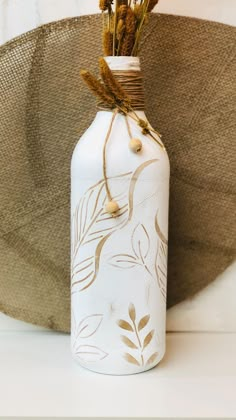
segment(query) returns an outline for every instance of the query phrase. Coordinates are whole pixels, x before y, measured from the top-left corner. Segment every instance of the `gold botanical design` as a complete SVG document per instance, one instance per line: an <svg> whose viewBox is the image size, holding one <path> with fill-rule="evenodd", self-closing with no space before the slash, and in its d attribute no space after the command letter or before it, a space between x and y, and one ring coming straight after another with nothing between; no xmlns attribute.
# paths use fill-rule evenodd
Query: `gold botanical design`
<svg viewBox="0 0 236 420"><path fill-rule="evenodd" d="M88 345L80 345L77 349L75 354L83 361L88 362L94 362L100 360L102 360L108 356L109 355L97 347L96 346Z"/></svg>
<svg viewBox="0 0 236 420"><path fill-rule="evenodd" d="M74 342L73 349L75 353L81 360L89 362L102 360L109 355L107 353L96 346L88 344L83 342L83 340L92 337L96 333L100 326L102 322L103 318L103 314L98 314L90 315L82 319L78 325L76 325L76 321L74 312L72 312L72 338ZM82 344L78 344L78 339L80 343L82 339Z"/></svg>
<svg viewBox="0 0 236 420"><path fill-rule="evenodd" d="M148 266L147 261L147 257L150 250L150 238L148 233L144 225L140 223L136 225L131 237L131 242L133 254L118 254L111 257L109 261L111 265L118 268L122 268L127 269L132 268L136 266L140 266L144 268L149 274L149 275L153 277L152 273Z"/></svg>
<svg viewBox="0 0 236 420"><path fill-rule="evenodd" d="M124 353L123 358L129 363L139 366L146 366L152 364L157 360L158 354L159 353L155 352L148 357L146 361L145 360L144 352L146 353L153 339L155 332L152 328L149 332L144 334L144 331L148 324L150 320L150 314L146 315L137 322L136 315L136 310L134 305L131 302L128 309L129 317L129 321L121 319L117 321L118 326L122 329L126 331L126 334L130 334L130 337L126 335L121 335L121 339L124 344L129 350L129 352Z"/></svg>
<svg viewBox="0 0 236 420"><path fill-rule="evenodd" d="M158 216L156 216L155 221L155 227L158 238L157 250L155 264L155 270L156 276L161 293L163 297L164 302L166 302L167 294L167 266L168 246L168 242L165 236L161 230L158 221Z"/></svg>
<svg viewBox="0 0 236 420"><path fill-rule="evenodd" d="M107 198L105 184L105 180L102 180L87 190L80 200L76 208L73 216L72 225L73 238L72 243L72 290L76 287L81 291L89 287L95 279L99 269L100 255L105 242L111 234L113 230L117 229L127 219L128 207L126 193L127 188L126 183L130 180L131 172L113 178L121 180L124 179L124 190L115 199L119 199L120 207L115 218L104 211L104 206ZM83 256L86 255L86 244L94 244L94 255L89 254L86 258L80 257L82 251ZM88 251L91 253L91 246Z"/></svg>
<svg viewBox="0 0 236 420"><path fill-rule="evenodd" d="M159 225L158 221L158 217L156 215L155 222L155 226L156 232L158 236L157 248L154 266L155 272L153 274L153 265L148 265L147 259L150 248L150 238L148 233L144 225L139 223L135 228L132 234L131 239L131 244L133 253L129 253L117 254L113 256L109 259L109 263L113 266L120 269L132 269L136 266L140 266L144 268L147 273L149 274L152 279L157 280L164 302L166 302L167 276L167 262L168 246L168 242L165 236L162 232Z"/></svg>
<svg viewBox="0 0 236 420"><path fill-rule="evenodd" d="M133 173L129 172L124 174L109 178L110 182L113 180L123 181L124 189L113 198L119 201L119 210L115 216L107 214L104 210L104 206L107 199L106 186L105 179L101 180L96 184L89 188L82 197L76 207L72 220L72 230L73 234L72 243L72 259L71 263L72 277L71 281L72 293L76 293L85 290L93 284L98 274L100 266L100 257L104 245L113 232L122 227L126 226L131 219L133 214L133 198L136 184L140 175L145 168L159 160L155 159L142 163ZM87 247L88 244L93 246L91 250L91 246ZM127 189L127 181L129 185Z"/></svg>

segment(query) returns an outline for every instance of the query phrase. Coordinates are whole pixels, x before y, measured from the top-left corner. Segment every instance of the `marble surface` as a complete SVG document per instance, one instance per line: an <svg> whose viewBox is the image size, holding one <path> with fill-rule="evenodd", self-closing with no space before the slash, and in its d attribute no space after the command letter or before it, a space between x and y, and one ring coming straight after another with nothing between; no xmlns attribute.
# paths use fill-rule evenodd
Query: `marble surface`
<svg viewBox="0 0 236 420"><path fill-rule="evenodd" d="M168 311L167 322L167 329L170 331L226 331L231 332L236 331L236 263L230 267L209 286L194 297L174 307ZM44 23L73 16L98 12L98 0L0 0L0 44L4 43L18 35L34 28ZM236 0L160 0L157 10L161 13L169 13L206 19L220 22L236 26ZM31 330L40 329L5 316L4 314L0 314L0 329L5 331L10 330Z"/></svg>

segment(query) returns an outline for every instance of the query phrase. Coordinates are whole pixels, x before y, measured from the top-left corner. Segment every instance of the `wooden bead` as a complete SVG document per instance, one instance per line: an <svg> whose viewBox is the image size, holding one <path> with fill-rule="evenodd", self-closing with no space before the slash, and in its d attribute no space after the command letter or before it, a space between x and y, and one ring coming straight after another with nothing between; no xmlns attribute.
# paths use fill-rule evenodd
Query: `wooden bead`
<svg viewBox="0 0 236 420"><path fill-rule="evenodd" d="M141 140L140 140L137 138L132 138L129 143L129 147L131 151L135 153L139 153L142 149L142 144Z"/></svg>
<svg viewBox="0 0 236 420"><path fill-rule="evenodd" d="M105 211L110 214L116 213L119 209L119 207L116 201L111 201L107 203L105 207Z"/></svg>

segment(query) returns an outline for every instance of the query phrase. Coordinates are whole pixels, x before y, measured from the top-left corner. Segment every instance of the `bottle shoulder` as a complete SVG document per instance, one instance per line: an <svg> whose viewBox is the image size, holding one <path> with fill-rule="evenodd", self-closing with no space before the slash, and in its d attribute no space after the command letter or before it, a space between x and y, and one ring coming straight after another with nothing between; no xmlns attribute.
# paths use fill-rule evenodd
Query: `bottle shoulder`
<svg viewBox="0 0 236 420"><path fill-rule="evenodd" d="M160 168L163 175L169 176L170 168L168 155L165 149L158 144L160 140L155 133L158 143L150 136L142 134L140 127L131 119L129 119L130 130L127 129L127 123L124 116L118 113L111 128L112 112L99 111L94 120L90 126L79 140L74 150L71 163L71 171L78 174L79 177L91 175L91 177L98 176L98 171L101 177L104 164L104 158L106 166L109 171L120 173L126 170L135 170L140 163L156 159L159 163ZM135 139L139 139L142 145L142 149L139 153L135 153L129 146L131 138ZM107 135L110 129L110 136Z"/></svg>

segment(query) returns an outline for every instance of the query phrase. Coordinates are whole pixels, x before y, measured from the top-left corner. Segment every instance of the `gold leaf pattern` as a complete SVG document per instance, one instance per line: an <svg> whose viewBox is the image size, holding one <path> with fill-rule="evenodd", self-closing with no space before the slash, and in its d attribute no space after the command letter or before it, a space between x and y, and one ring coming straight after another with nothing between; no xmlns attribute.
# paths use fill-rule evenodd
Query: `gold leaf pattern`
<svg viewBox="0 0 236 420"><path fill-rule="evenodd" d="M129 306L129 314L130 318L134 323L136 319L136 313L134 305L131 303Z"/></svg>
<svg viewBox="0 0 236 420"><path fill-rule="evenodd" d="M105 243L111 234L119 227L126 222L128 213L127 192L127 182L130 183L131 172L111 178L109 180L116 179L125 181L121 185L122 190L113 199L119 199L120 209L115 218L107 215L104 211L104 206L107 198L105 184L103 179L88 189L79 201L72 219L73 225L72 264L72 291L76 286L76 291L82 291L86 289L93 283L97 276L99 269L101 251ZM91 251L94 248L94 252L91 256ZM89 248L85 247L89 243ZM95 245L91 249L91 244Z"/></svg>
<svg viewBox="0 0 236 420"><path fill-rule="evenodd" d="M146 363L147 365L155 363L158 357L158 353L156 352L150 356Z"/></svg>
<svg viewBox="0 0 236 420"><path fill-rule="evenodd" d="M139 366L140 366L140 363L135 359L137 358L135 358L131 355L129 353L125 353L123 357L125 358L125 360L132 364Z"/></svg>
<svg viewBox="0 0 236 420"><path fill-rule="evenodd" d="M161 230L160 226L159 225L158 219L158 215L156 215L155 222L155 228L158 235L162 242L166 245L168 245L168 241L165 236Z"/></svg>
<svg viewBox="0 0 236 420"><path fill-rule="evenodd" d="M130 183L129 194L129 215L126 224L132 219L134 207L133 206L134 191L135 191L136 184L140 175L144 169L148 167L150 165L158 162L158 159L153 159L142 163L135 171L132 176Z"/></svg>
<svg viewBox="0 0 236 420"><path fill-rule="evenodd" d="M131 269L132 268L137 264L135 259L132 255L124 254L119 254L111 257L109 261L111 265L117 268Z"/></svg>
<svg viewBox="0 0 236 420"><path fill-rule="evenodd" d="M138 331L141 331L148 323L150 319L150 315L147 315L143 317L139 322L138 327Z"/></svg>
<svg viewBox="0 0 236 420"><path fill-rule="evenodd" d="M148 232L143 224L138 224L135 228L132 235L131 239L131 243L134 255L128 254L118 254L110 258L110 264L115 267L122 269L131 269L136 266L140 266L144 268L152 278L154 278L150 269L148 266L146 259L148 255L150 248L150 238Z"/></svg>
<svg viewBox="0 0 236 420"><path fill-rule="evenodd" d="M108 354L96 346L88 345L80 345L76 350L75 354L83 361L88 362L92 362L100 360L103 360L106 356L107 358Z"/></svg>
<svg viewBox="0 0 236 420"><path fill-rule="evenodd" d="M103 360L109 354L96 346L91 345L84 340L94 335L98 330L103 320L103 314L94 314L87 316L81 320L76 327L76 319L74 311L72 309L72 331L71 331L73 342L74 340L73 346L73 350L78 357L82 360L86 361L90 361Z"/></svg>
<svg viewBox="0 0 236 420"><path fill-rule="evenodd" d="M111 185L113 179L124 179L124 190L119 193L114 199L119 201L120 209L115 217L106 214L103 209L107 198L106 183L104 179L89 188L79 202L72 218L72 244L71 248L72 252L72 280L71 282L72 294L85 290L92 285L97 277L100 266L100 258L103 247L105 243L116 229L126 226L131 219L133 214L133 202L135 187L139 177L143 170L152 164L158 162L158 159L153 159L142 163L133 173L129 172L124 174L108 178ZM86 244L94 244L94 252L91 256L91 248L89 249L90 255L86 255L87 249ZM127 262L122 260L115 263L121 266ZM85 266L81 263L87 260L90 262ZM129 184L127 197L127 188L125 184L126 180ZM127 265L131 268L130 260Z"/></svg>
<svg viewBox="0 0 236 420"><path fill-rule="evenodd" d="M167 293L167 262L168 246L168 242L159 225L158 218L158 216L156 216L155 221L155 227L159 240L158 238L157 253L156 252L155 270L156 276L160 291L162 295L164 302L165 303L166 303Z"/></svg>
<svg viewBox="0 0 236 420"><path fill-rule="evenodd" d="M144 262L144 261L147 256L150 249L150 239L146 229L143 224L138 224L135 228L133 233L132 236L132 247L133 251L137 258Z"/></svg>
<svg viewBox="0 0 236 420"><path fill-rule="evenodd" d="M142 338L139 332L144 329L148 324L150 320L150 315L147 315L141 318L137 327L136 320L136 310L134 304L130 302L128 309L129 316L132 322L131 326L128 321L123 320L119 320L117 323L120 328L127 330L132 336L132 341L128 336L121 335L121 339L124 344L131 349L135 350L135 358L134 356L129 353L125 353L124 357L127 362L140 366L146 366L149 364L154 363L157 356L157 352L153 353L148 359L146 364L144 358L144 353L146 353L146 349L149 345L154 337L155 331L151 330L144 339L142 345ZM140 361L136 357L138 352Z"/></svg>
<svg viewBox="0 0 236 420"><path fill-rule="evenodd" d="M133 328L127 321L123 320L119 320L118 323L119 327L125 330L129 331L133 331Z"/></svg>
<svg viewBox="0 0 236 420"><path fill-rule="evenodd" d="M96 315L91 315L84 318L79 324L78 328L77 337L82 338L86 338L90 337L96 333L101 324L103 319L103 315L99 314L94 314Z"/></svg>
<svg viewBox="0 0 236 420"><path fill-rule="evenodd" d="M121 338L124 343L125 344L129 347L134 349L138 349L137 345L132 342L128 337L122 335Z"/></svg>
<svg viewBox="0 0 236 420"><path fill-rule="evenodd" d="M144 349L148 346L152 339L154 335L154 330L153 330L145 337L144 341L143 348Z"/></svg>

